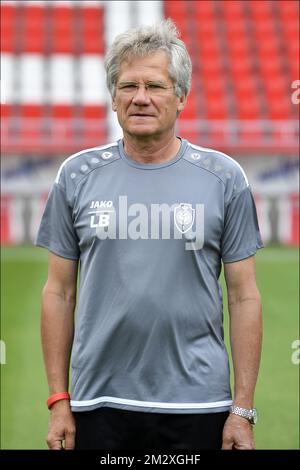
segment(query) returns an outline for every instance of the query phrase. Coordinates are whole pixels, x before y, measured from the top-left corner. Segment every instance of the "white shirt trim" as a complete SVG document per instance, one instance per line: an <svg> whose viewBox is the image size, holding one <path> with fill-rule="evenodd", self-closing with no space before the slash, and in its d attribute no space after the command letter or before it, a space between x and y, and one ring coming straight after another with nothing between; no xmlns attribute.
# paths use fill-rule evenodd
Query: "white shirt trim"
<svg viewBox="0 0 300 470"><path fill-rule="evenodd" d="M235 163L242 173L246 182L247 186L249 186L249 183L246 175L245 172L241 166L236 160L224 153L220 151L212 149L199 146L192 144L189 141L189 145L197 150L203 150L207 152L212 152L221 154L230 160Z"/></svg>
<svg viewBox="0 0 300 470"><path fill-rule="evenodd" d="M64 160L59 169L55 180L55 183L58 183L62 170L66 163L74 158L83 154L84 153L93 151L98 150L102 150L106 149L110 147L113 147L118 145L119 144L115 142L103 146L86 149L78 152L72 155L66 159Z"/></svg>
<svg viewBox="0 0 300 470"><path fill-rule="evenodd" d="M208 409L213 408L224 407L232 405L232 400L228 400L215 402L197 403L175 403L153 402L132 400L123 398L119 398L107 396L103 396L90 400L83 400L81 401L71 400L71 406L78 407L85 407L107 402L111 403L141 407L154 408L177 409Z"/></svg>

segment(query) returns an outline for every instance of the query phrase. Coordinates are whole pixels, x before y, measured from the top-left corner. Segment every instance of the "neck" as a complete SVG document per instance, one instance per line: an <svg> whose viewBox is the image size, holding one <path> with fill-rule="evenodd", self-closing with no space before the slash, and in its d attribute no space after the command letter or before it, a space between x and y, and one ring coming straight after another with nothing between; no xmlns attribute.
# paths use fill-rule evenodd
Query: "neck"
<svg viewBox="0 0 300 470"><path fill-rule="evenodd" d="M169 136L163 140L158 140L157 137L152 137L140 139L129 136L124 134L124 149L127 155L133 160L139 163L152 163L157 164L164 163L174 158L178 152L181 144L179 139L175 135Z"/></svg>

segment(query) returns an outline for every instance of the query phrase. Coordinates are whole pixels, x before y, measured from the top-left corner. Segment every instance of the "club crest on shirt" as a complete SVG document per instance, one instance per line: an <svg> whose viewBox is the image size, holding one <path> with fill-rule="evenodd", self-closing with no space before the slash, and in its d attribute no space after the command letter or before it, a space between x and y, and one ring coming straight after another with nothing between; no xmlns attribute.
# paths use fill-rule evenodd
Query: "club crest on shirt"
<svg viewBox="0 0 300 470"><path fill-rule="evenodd" d="M185 233L193 226L195 215L195 209L193 209L191 204L185 203L180 203L179 205L174 208L174 221L175 225L177 228L181 233Z"/></svg>

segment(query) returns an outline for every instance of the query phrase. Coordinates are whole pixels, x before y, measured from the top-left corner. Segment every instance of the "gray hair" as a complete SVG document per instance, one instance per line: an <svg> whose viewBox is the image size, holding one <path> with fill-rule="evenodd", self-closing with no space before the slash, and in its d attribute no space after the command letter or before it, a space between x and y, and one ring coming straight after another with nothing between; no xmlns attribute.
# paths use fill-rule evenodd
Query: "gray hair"
<svg viewBox="0 0 300 470"><path fill-rule="evenodd" d="M118 78L120 65L123 61L133 57L144 57L159 50L165 51L168 55L170 59L168 70L170 77L174 84L175 93L179 98L184 94L189 94L191 83L192 63L184 42L178 38L178 33L175 25L171 19L167 19L155 25L130 29L117 36L108 51L104 62L106 73L108 89L113 98L115 95L116 85Z"/></svg>

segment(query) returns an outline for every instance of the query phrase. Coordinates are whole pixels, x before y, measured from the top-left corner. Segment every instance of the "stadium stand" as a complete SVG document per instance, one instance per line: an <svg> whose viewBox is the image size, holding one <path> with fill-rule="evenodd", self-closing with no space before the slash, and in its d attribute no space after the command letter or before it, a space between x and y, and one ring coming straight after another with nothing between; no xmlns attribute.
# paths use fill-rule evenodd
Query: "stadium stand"
<svg viewBox="0 0 300 470"><path fill-rule="evenodd" d="M2 2L1 9L2 76L4 93L2 107L2 147L4 154L28 153L55 154L75 151L80 148L96 145L107 140L106 111L106 92L104 82L103 56L104 52L104 32L103 9L101 2Z"/></svg>
<svg viewBox="0 0 300 470"><path fill-rule="evenodd" d="M229 151L271 153L275 150L289 154L294 153L297 145L297 107L291 103L291 83L299 77L299 55L298 2L293 0L265 1L197 1L174 0L164 2L164 15L174 19L189 48L194 63L194 83L188 106L182 115L179 128L185 137L213 147L217 146ZM105 2L4 2L1 7L1 37L5 102L2 106L2 144L4 154L35 152L47 154L66 153L107 141L108 132L106 117L107 95L103 79L103 56L105 52Z"/></svg>
<svg viewBox="0 0 300 470"><path fill-rule="evenodd" d="M131 26L155 20L155 15L170 17L175 21L192 57L193 65L193 84L188 103L178 123L178 134L205 147L217 148L229 154L249 157L273 156L294 158L298 151L299 128L298 121L299 107L290 99L293 92L292 84L299 80L299 1L292 0L260 1L213 0L209 1L167 0L163 2L73 1L26 1L1 1L1 145L3 157L36 158L37 166L42 158L61 158L82 149L100 145L116 138L117 132L105 83L103 59L107 45L117 33ZM11 225L10 216L16 210L14 196L3 190L2 197L4 226L1 240L18 242L18 230ZM298 199L294 193L289 195L292 214L290 218L294 228L299 217ZM299 243L298 229L292 228L287 243Z"/></svg>
<svg viewBox="0 0 300 470"><path fill-rule="evenodd" d="M297 153L298 120L298 108L291 102L291 83L299 77L299 2L291 0L265 1L237 1L227 0L192 2L181 0L165 1L165 16L173 18L182 32L183 38L189 46L194 66L194 90L193 103L182 115L179 127L188 139L201 141L203 145L222 148L226 152L252 153L257 154L261 152L272 154L276 151L285 154Z"/></svg>

